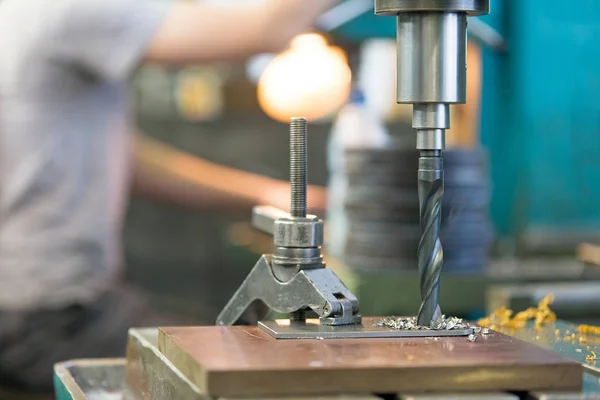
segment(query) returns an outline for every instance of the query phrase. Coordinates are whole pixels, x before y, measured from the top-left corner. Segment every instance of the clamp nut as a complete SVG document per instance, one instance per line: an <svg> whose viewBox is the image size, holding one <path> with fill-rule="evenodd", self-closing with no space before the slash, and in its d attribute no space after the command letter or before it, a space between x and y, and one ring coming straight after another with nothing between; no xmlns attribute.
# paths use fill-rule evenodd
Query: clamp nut
<svg viewBox="0 0 600 400"><path fill-rule="evenodd" d="M323 245L323 221L314 216L309 215L305 218L283 218L275 221L274 232L274 244L278 247L305 248L320 247Z"/></svg>

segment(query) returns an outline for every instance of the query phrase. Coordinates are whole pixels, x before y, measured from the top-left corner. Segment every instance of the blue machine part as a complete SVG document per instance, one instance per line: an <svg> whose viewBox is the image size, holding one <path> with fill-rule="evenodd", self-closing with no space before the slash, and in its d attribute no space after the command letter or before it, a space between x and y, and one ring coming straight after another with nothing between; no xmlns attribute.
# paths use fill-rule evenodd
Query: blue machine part
<svg viewBox="0 0 600 400"><path fill-rule="evenodd" d="M507 38L509 49L505 54L485 50L482 116L482 140L491 152L491 174L494 185L492 215L499 234L512 237L540 236L538 232L586 233L600 230L600 100L600 3L596 0L581 0L576 3L554 0L496 1L487 22L496 27Z"/></svg>
<svg viewBox="0 0 600 400"><path fill-rule="evenodd" d="M491 14L480 19L499 31L509 43L507 53L485 48L482 105L482 142L490 151L490 174L494 186L491 213L497 234L503 237L518 239L534 236L543 241L543 232L574 233L600 233L600 75L600 0L581 0L574 2L559 0L491 0ZM377 16L367 13L335 31L349 40L358 41L373 37L395 37L395 18Z"/></svg>

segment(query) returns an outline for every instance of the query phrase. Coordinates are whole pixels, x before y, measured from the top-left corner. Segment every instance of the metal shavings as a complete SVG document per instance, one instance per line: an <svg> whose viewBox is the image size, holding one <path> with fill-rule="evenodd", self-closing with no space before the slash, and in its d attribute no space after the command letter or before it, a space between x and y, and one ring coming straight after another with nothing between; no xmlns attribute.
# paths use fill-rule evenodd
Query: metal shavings
<svg viewBox="0 0 600 400"><path fill-rule="evenodd" d="M556 314L550 310L550 306L554 300L553 295L549 294L540 301L537 307L532 307L520 312L513 316L513 311L504 307L500 308L487 317L476 322L480 325L490 327L495 329L500 328L517 329L524 328L529 320L534 320L534 326L537 332L543 325L556 321Z"/></svg>
<svg viewBox="0 0 600 400"><path fill-rule="evenodd" d="M389 328L399 330L462 330L470 328L468 324L464 323L462 319L455 317L447 317L443 316L438 320L431 321L429 326L419 326L415 317L402 318L388 317L374 323L374 327Z"/></svg>
<svg viewBox="0 0 600 400"><path fill-rule="evenodd" d="M581 349L576 349L575 351L579 353L583 352L582 351Z"/></svg>
<svg viewBox="0 0 600 400"><path fill-rule="evenodd" d="M476 340L476 336L474 334L470 334L468 337L468 340L472 342L474 342Z"/></svg>
<svg viewBox="0 0 600 400"><path fill-rule="evenodd" d="M481 332L482 328L478 326L472 326L473 329L476 334Z"/></svg>
<svg viewBox="0 0 600 400"><path fill-rule="evenodd" d="M593 361L597 359L597 356L595 352L593 351L591 351L591 355L586 356L586 361Z"/></svg>
<svg viewBox="0 0 600 400"><path fill-rule="evenodd" d="M596 326L586 325L580 325L577 329L579 333L583 334L596 335L600 335L600 327Z"/></svg>
<svg viewBox="0 0 600 400"><path fill-rule="evenodd" d="M490 332L489 328L485 327L487 328L483 328L482 333L484 335L488 335Z"/></svg>

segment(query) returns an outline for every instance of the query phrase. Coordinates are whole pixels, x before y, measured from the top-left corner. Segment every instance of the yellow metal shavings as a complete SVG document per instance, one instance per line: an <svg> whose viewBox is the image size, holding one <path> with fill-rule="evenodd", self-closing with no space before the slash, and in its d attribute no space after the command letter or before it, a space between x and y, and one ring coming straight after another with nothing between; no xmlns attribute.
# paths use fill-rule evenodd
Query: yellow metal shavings
<svg viewBox="0 0 600 400"><path fill-rule="evenodd" d="M580 334L591 335L599 335L600 337L600 327L596 326L586 325L580 325L577 329Z"/></svg>
<svg viewBox="0 0 600 400"><path fill-rule="evenodd" d="M593 351L591 351L591 355L586 356L586 361L593 361L597 359L597 356L595 352Z"/></svg>
<svg viewBox="0 0 600 400"><path fill-rule="evenodd" d="M537 307L531 307L518 313L512 317L513 311L504 307L500 308L487 317L477 321L478 325L489 327L493 329L498 328L507 328L516 329L525 327L528 321L533 319L535 322L535 329L539 330L541 326L547 323L556 321L556 314L551 311L549 307L552 303L554 299L553 295L549 294L540 301Z"/></svg>

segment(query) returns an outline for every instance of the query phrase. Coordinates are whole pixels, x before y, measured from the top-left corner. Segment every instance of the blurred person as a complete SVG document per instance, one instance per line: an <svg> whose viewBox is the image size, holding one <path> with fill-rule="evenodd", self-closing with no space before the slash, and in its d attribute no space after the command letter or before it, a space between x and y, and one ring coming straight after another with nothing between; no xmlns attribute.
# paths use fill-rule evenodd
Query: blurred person
<svg viewBox="0 0 600 400"><path fill-rule="evenodd" d="M129 103L127 82L134 69L144 62L175 66L243 59L256 53L281 51L294 36L309 28L320 14L333 5L336 0L268 0L256 5L217 6L208 4L142 0L0 0L0 382L36 390L51 390L53 363L73 358L121 356L124 352L127 329L132 326L165 325L171 322L155 317L137 291L127 288L122 279L121 232L130 186L139 193L197 210L249 211L255 204L271 204L287 209L289 202L288 183L214 164L136 135ZM325 208L324 191L318 187L309 189L309 206Z"/></svg>

